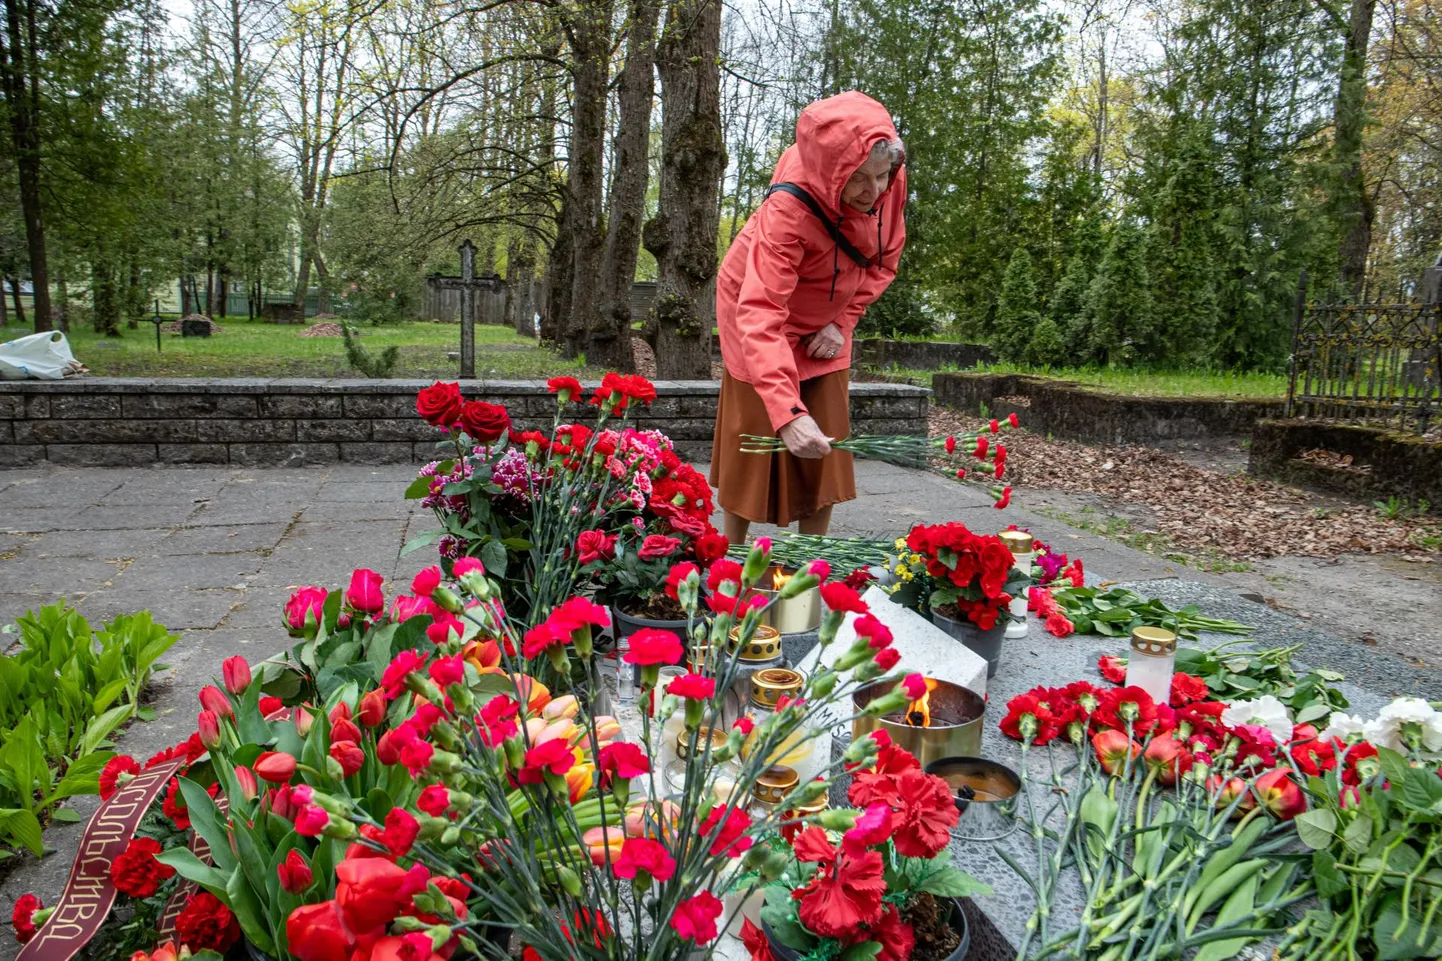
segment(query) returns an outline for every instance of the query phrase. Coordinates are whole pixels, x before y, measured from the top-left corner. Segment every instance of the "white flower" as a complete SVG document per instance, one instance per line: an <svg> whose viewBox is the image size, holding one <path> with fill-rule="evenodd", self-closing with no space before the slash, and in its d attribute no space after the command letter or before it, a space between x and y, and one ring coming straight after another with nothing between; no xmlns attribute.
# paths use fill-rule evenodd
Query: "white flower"
<svg viewBox="0 0 1442 961"><path fill-rule="evenodd" d="M1380 715L1377 719L1367 722L1364 726L1363 731L1364 739L1377 747L1385 747L1393 751L1402 752L1406 750L1401 738L1401 727L1404 722L1399 718L1387 718Z"/></svg>
<svg viewBox="0 0 1442 961"><path fill-rule="evenodd" d="M1398 697L1379 712L1377 720L1397 720L1410 723L1425 724L1437 713L1426 700L1415 697Z"/></svg>
<svg viewBox="0 0 1442 961"><path fill-rule="evenodd" d="M1442 714L1433 709L1427 701L1414 697L1398 697L1379 712L1377 719L1369 724L1364 731L1368 739L1378 746L1384 746L1405 754L1408 749L1403 739L1404 725L1413 728L1413 735L1420 735L1422 747L1429 753L1442 752Z"/></svg>
<svg viewBox="0 0 1442 961"><path fill-rule="evenodd" d="M1290 743L1293 730L1293 724L1285 705L1272 695L1264 695L1254 700L1231 702L1221 716L1221 722L1228 727L1234 727L1251 724L1266 727L1280 745Z"/></svg>
<svg viewBox="0 0 1442 961"><path fill-rule="evenodd" d="M1359 716L1352 716L1339 711L1335 711L1330 714L1329 726L1318 736L1323 742L1336 738L1349 742L1364 735L1365 721Z"/></svg>

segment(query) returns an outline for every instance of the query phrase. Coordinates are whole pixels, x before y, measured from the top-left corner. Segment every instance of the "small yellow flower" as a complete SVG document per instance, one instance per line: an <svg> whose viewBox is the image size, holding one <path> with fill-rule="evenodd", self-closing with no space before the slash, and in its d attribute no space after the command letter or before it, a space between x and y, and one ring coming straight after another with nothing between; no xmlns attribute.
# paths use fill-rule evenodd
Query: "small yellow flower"
<svg viewBox="0 0 1442 961"><path fill-rule="evenodd" d="M918 554L913 553L909 556L908 561L909 564L915 566L920 566L923 562L923 558Z"/></svg>

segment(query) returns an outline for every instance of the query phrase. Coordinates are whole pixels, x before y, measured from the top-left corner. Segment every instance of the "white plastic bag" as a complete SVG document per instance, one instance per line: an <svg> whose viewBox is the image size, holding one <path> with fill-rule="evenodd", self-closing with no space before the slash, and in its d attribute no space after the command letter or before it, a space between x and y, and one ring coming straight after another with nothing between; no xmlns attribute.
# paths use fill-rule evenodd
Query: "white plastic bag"
<svg viewBox="0 0 1442 961"><path fill-rule="evenodd" d="M64 333L54 331L28 335L0 344L0 379L16 380L27 379L60 380L67 376L82 373L87 369L74 358Z"/></svg>

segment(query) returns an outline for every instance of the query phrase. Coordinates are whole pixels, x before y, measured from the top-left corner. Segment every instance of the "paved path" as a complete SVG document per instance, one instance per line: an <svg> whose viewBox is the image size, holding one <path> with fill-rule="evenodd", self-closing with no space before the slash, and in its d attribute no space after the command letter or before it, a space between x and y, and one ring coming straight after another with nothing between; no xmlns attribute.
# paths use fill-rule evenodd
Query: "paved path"
<svg viewBox="0 0 1442 961"><path fill-rule="evenodd" d="M401 556L406 540L433 525L433 517L402 497L413 467L343 467L303 469L39 469L0 471L0 623L67 596L92 623L147 607L159 622L184 635L166 659L173 667L152 686L157 721L133 726L124 736L120 749L143 758L186 737L194 728L198 690L214 676L223 657L239 653L254 661L287 649L289 640L279 625L283 604L295 586L309 583L342 589L354 567L370 567L387 578L387 595L406 589L412 573L434 560L428 548ZM1220 592L1220 581L1031 513L1015 504L1005 512L995 511L985 493L935 475L869 462L857 464L859 500L836 507L834 533L891 537L919 522L959 520L983 532L1014 522L1069 553L1083 555L1090 576L1123 581L1152 581L1153 592L1181 603L1198 600L1231 605L1215 614L1272 622L1268 637L1303 643L1306 660L1336 667L1378 692L1442 691L1438 675L1344 644L1286 617ZM45 832L58 853L39 863L20 864L0 886L0 912L24 891L36 891L48 905L60 893L79 830L58 824ZM12 957L14 943L0 934L0 960ZM76 806L88 818L88 801Z"/></svg>

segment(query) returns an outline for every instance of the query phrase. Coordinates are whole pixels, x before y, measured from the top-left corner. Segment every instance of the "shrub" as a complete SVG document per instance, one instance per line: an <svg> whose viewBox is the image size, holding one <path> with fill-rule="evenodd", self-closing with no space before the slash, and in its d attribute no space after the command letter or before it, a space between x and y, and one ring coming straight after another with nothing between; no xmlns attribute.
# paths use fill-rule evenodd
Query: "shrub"
<svg viewBox="0 0 1442 961"><path fill-rule="evenodd" d="M392 376L399 360L399 347L395 345L387 346L378 357L373 356L360 344L358 331L349 324L344 322L340 324L347 358L349 365L370 379L384 379Z"/></svg>

